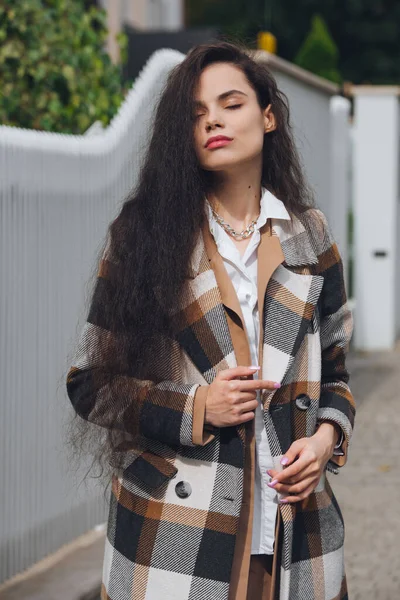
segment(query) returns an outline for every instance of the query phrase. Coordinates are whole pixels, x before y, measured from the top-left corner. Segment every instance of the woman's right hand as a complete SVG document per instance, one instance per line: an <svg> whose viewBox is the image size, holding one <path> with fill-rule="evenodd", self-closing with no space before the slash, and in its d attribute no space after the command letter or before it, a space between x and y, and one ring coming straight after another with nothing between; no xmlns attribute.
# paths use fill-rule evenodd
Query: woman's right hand
<svg viewBox="0 0 400 600"><path fill-rule="evenodd" d="M219 372L209 387L206 401L205 416L205 422L216 427L220 427L235 426L244 423L253 419L258 402L257 400L256 391L261 389L276 390L281 384L265 380L253 379L239 379L253 375L260 367L251 367L239 366L237 367L223 370Z"/></svg>

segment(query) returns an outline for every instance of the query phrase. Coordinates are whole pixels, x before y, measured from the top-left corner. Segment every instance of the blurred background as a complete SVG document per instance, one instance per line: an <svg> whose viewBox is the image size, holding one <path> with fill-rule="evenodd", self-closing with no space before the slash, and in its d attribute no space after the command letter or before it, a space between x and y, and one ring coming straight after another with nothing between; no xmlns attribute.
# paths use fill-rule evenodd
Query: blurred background
<svg viewBox="0 0 400 600"><path fill-rule="evenodd" d="M338 476L330 476L346 521L346 559L351 599L400 599L400 504L396 497L400 482L398 463L400 415L400 210L399 191L400 3L390 0L113 0L0 0L0 257L2 290L0 308L0 599L98 599L107 510L102 488L95 480L82 484L87 463L78 474L71 467L64 441L71 408L65 389L65 378L85 316L89 280L108 225L136 180L148 140L155 105L169 72L193 45L219 38L243 41L270 68L290 102L293 128L306 173L315 191L317 202L332 226L344 262L348 294L356 323L348 362L358 413L349 463Z"/></svg>

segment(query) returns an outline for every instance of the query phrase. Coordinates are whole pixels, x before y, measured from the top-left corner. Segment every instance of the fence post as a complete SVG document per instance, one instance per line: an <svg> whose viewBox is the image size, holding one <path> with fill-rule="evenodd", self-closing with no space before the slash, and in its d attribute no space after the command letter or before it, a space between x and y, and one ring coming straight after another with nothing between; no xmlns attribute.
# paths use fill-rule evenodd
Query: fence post
<svg viewBox="0 0 400 600"><path fill-rule="evenodd" d="M343 262L347 287L349 290L348 271L347 267L349 255L348 246L348 215L350 207L350 168L349 164L351 155L350 150L350 125L349 121L350 113L350 101L340 96L333 96L330 101L331 127L331 191L329 219Z"/></svg>

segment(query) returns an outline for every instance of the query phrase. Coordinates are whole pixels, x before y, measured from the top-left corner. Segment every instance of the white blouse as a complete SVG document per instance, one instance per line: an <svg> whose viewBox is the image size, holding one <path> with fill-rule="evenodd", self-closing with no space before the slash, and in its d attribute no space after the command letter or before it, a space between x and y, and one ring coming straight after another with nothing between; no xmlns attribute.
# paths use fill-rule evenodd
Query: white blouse
<svg viewBox="0 0 400 600"><path fill-rule="evenodd" d="M230 237L214 218L210 205L206 202L207 213L210 229L239 299L250 344L251 364L258 365L259 326L259 317L257 293L257 250L260 240L260 234L259 230L269 218L291 220L283 203L263 187L260 205L260 214L257 221L255 230L242 256ZM251 554L273 554L273 550L275 535L275 524L278 499L277 492L266 484L271 480L267 473L268 469L274 468L263 419L260 391L257 391L258 406L255 415L255 435L256 463L254 501L254 515ZM259 376L255 373L254 378Z"/></svg>

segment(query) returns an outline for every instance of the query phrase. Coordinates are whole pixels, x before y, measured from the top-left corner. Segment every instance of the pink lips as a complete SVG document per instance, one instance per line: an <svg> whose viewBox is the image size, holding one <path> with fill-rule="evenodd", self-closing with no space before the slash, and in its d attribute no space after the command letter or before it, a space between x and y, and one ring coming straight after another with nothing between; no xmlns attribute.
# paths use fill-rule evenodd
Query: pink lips
<svg viewBox="0 0 400 600"><path fill-rule="evenodd" d="M225 136L214 136L209 139L206 144L206 148L209 149L222 147L226 145L232 141L232 138L229 138Z"/></svg>

